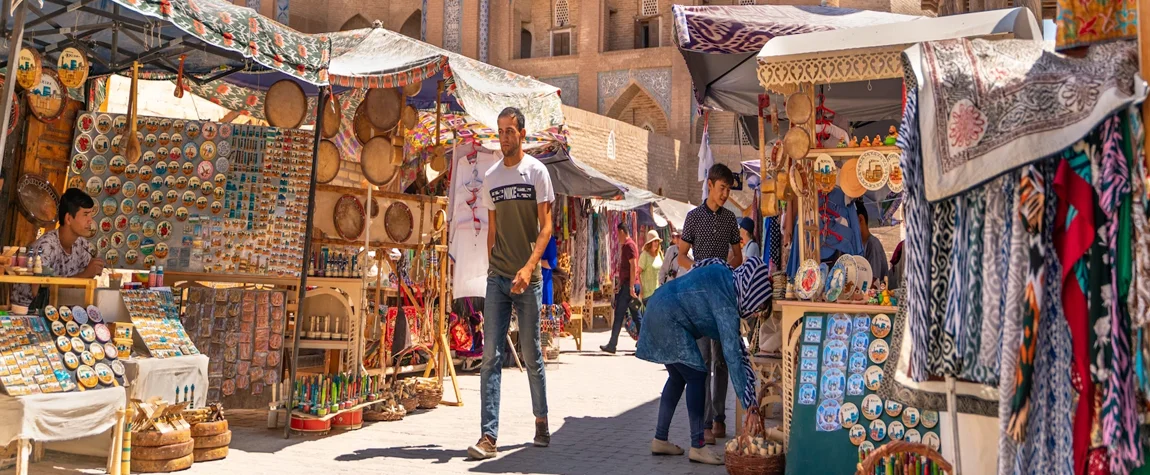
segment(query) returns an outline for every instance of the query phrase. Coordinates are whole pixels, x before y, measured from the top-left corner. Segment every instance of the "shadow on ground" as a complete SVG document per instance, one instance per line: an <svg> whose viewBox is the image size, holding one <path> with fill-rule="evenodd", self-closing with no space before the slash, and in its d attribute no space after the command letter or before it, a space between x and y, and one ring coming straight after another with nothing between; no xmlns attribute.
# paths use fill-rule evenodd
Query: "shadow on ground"
<svg viewBox="0 0 1150 475"><path fill-rule="evenodd" d="M549 475L601 474L635 475L634 462L638 457L653 458L650 462L644 461L644 466L658 468L653 473L685 473L716 474L725 473L724 467L712 467L689 463L686 457L655 457L650 454L648 444L652 438L659 400L655 399L613 417L567 417L559 430L552 434L551 447L538 449L528 443L512 446L500 446L500 456L492 460L467 462L475 466L468 471L478 473L523 473ZM336 461L358 461L374 459L384 463L388 458L425 460L437 464L444 464L454 459L467 457L466 449L461 447L446 448L438 445L424 445L368 449L336 457ZM681 401L672 428L671 440L685 440L687 436L685 407Z"/></svg>

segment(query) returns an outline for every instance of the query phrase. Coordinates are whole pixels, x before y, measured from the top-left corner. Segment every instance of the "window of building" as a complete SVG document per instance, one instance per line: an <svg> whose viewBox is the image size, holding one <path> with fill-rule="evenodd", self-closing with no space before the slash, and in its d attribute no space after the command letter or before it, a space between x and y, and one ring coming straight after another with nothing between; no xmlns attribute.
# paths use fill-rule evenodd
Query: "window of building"
<svg viewBox="0 0 1150 475"><path fill-rule="evenodd" d="M738 4L741 5L757 5L756 0L739 0Z"/></svg>
<svg viewBox="0 0 1150 475"><path fill-rule="evenodd" d="M655 133L656 132L654 126L649 123L644 123L642 127L642 128L651 133Z"/></svg>
<svg viewBox="0 0 1150 475"><path fill-rule="evenodd" d="M634 46L636 49L649 48L656 48L660 46L660 19L657 15L656 17L637 19L635 25L635 41Z"/></svg>
<svg viewBox="0 0 1150 475"><path fill-rule="evenodd" d="M556 27L563 27L570 24L570 12L568 0L556 0L554 8L554 22Z"/></svg>
<svg viewBox="0 0 1150 475"><path fill-rule="evenodd" d="M616 159L616 139L615 132L613 129L609 134L607 141L606 149L607 156L609 159L614 160Z"/></svg>
<svg viewBox="0 0 1150 475"><path fill-rule="evenodd" d="M551 56L564 56L573 54L572 30L568 29L567 30L551 31Z"/></svg>
<svg viewBox="0 0 1150 475"><path fill-rule="evenodd" d="M520 58L531 58L532 56L533 37L530 31L526 29L521 29L521 37Z"/></svg>
<svg viewBox="0 0 1150 475"><path fill-rule="evenodd" d="M641 0L641 11L640 16L645 16L643 17L658 15L659 13L658 4L658 0Z"/></svg>

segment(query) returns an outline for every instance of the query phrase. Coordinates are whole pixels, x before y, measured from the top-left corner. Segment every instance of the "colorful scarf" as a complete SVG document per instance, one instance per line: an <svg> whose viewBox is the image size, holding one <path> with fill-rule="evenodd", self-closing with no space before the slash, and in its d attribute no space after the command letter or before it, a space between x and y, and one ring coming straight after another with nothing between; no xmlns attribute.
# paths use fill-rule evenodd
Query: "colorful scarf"
<svg viewBox="0 0 1150 475"><path fill-rule="evenodd" d="M906 77L906 95L903 117L897 141L898 146L902 150L901 165L903 171L907 197L904 207L906 222L906 251L905 280L907 311L912 345L909 363L909 374L914 381L923 381L927 379L928 349L930 345L931 277L932 210L925 198L922 169L922 153L919 126L918 93L914 75L909 73Z"/></svg>
<svg viewBox="0 0 1150 475"><path fill-rule="evenodd" d="M1028 165L1023 171L1020 186L1020 205L1018 209L1027 232L1028 262L1023 312L1023 332L1022 343L1019 349L1019 365L1014 398L1011 403L1013 412L1010 425L1011 431L1018 440L1024 433L1028 417L1030 391L1033 383L1032 378L1037 350L1039 323L1043 307L1045 276L1045 247L1042 241L1043 221L1047 196L1045 189L1045 179L1036 165Z"/></svg>

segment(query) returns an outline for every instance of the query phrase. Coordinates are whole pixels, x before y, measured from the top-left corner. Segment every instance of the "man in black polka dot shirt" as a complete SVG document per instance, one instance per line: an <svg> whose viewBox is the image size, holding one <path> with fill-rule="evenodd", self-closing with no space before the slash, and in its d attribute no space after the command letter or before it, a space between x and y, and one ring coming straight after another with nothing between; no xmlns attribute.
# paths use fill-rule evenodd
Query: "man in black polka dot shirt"
<svg viewBox="0 0 1150 475"><path fill-rule="evenodd" d="M681 268L690 269L694 263L688 255L691 250L696 261L711 258L726 259L733 268L741 265L743 259L738 225L735 213L723 207L729 197L735 174L725 165L717 164L709 170L707 180L709 193L704 203L687 214L680 239L678 262ZM725 438L725 405L728 383L728 372L723 356L721 344L708 338L698 340L699 348L709 369L705 404L706 408L704 439L709 444L714 444L716 438Z"/></svg>

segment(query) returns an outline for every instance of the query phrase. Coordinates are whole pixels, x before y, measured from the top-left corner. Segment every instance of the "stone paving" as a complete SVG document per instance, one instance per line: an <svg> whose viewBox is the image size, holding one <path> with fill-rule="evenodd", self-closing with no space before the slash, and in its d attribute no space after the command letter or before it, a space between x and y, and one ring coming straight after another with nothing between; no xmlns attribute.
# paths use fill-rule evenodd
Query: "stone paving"
<svg viewBox="0 0 1150 475"><path fill-rule="evenodd" d="M479 379L477 373L459 376L464 405L417 412L398 422L369 423L360 430L317 437L294 436L285 441L282 430L266 429L266 412L235 413L229 417L234 434L228 459L194 465L186 475L237 473L270 475L356 473L423 474L491 473L570 474L723 474L724 468L689 463L686 457L654 457L648 452L658 409L658 398L666 377L662 367L633 358L634 342L624 336L618 356L599 353L598 346L608 341L608 332L586 332L583 351L575 352L573 339L563 339L564 352L558 361L547 365L548 390L552 443L550 448L530 447L534 431L527 377L516 368L504 369L499 458L480 462L466 460L466 447L479 439ZM104 460L49 452L43 461L31 465L31 474L103 473ZM686 410L681 400L672 428L671 441L689 448ZM728 401L728 422L734 419L734 400ZM449 385L444 398L454 398Z"/></svg>

